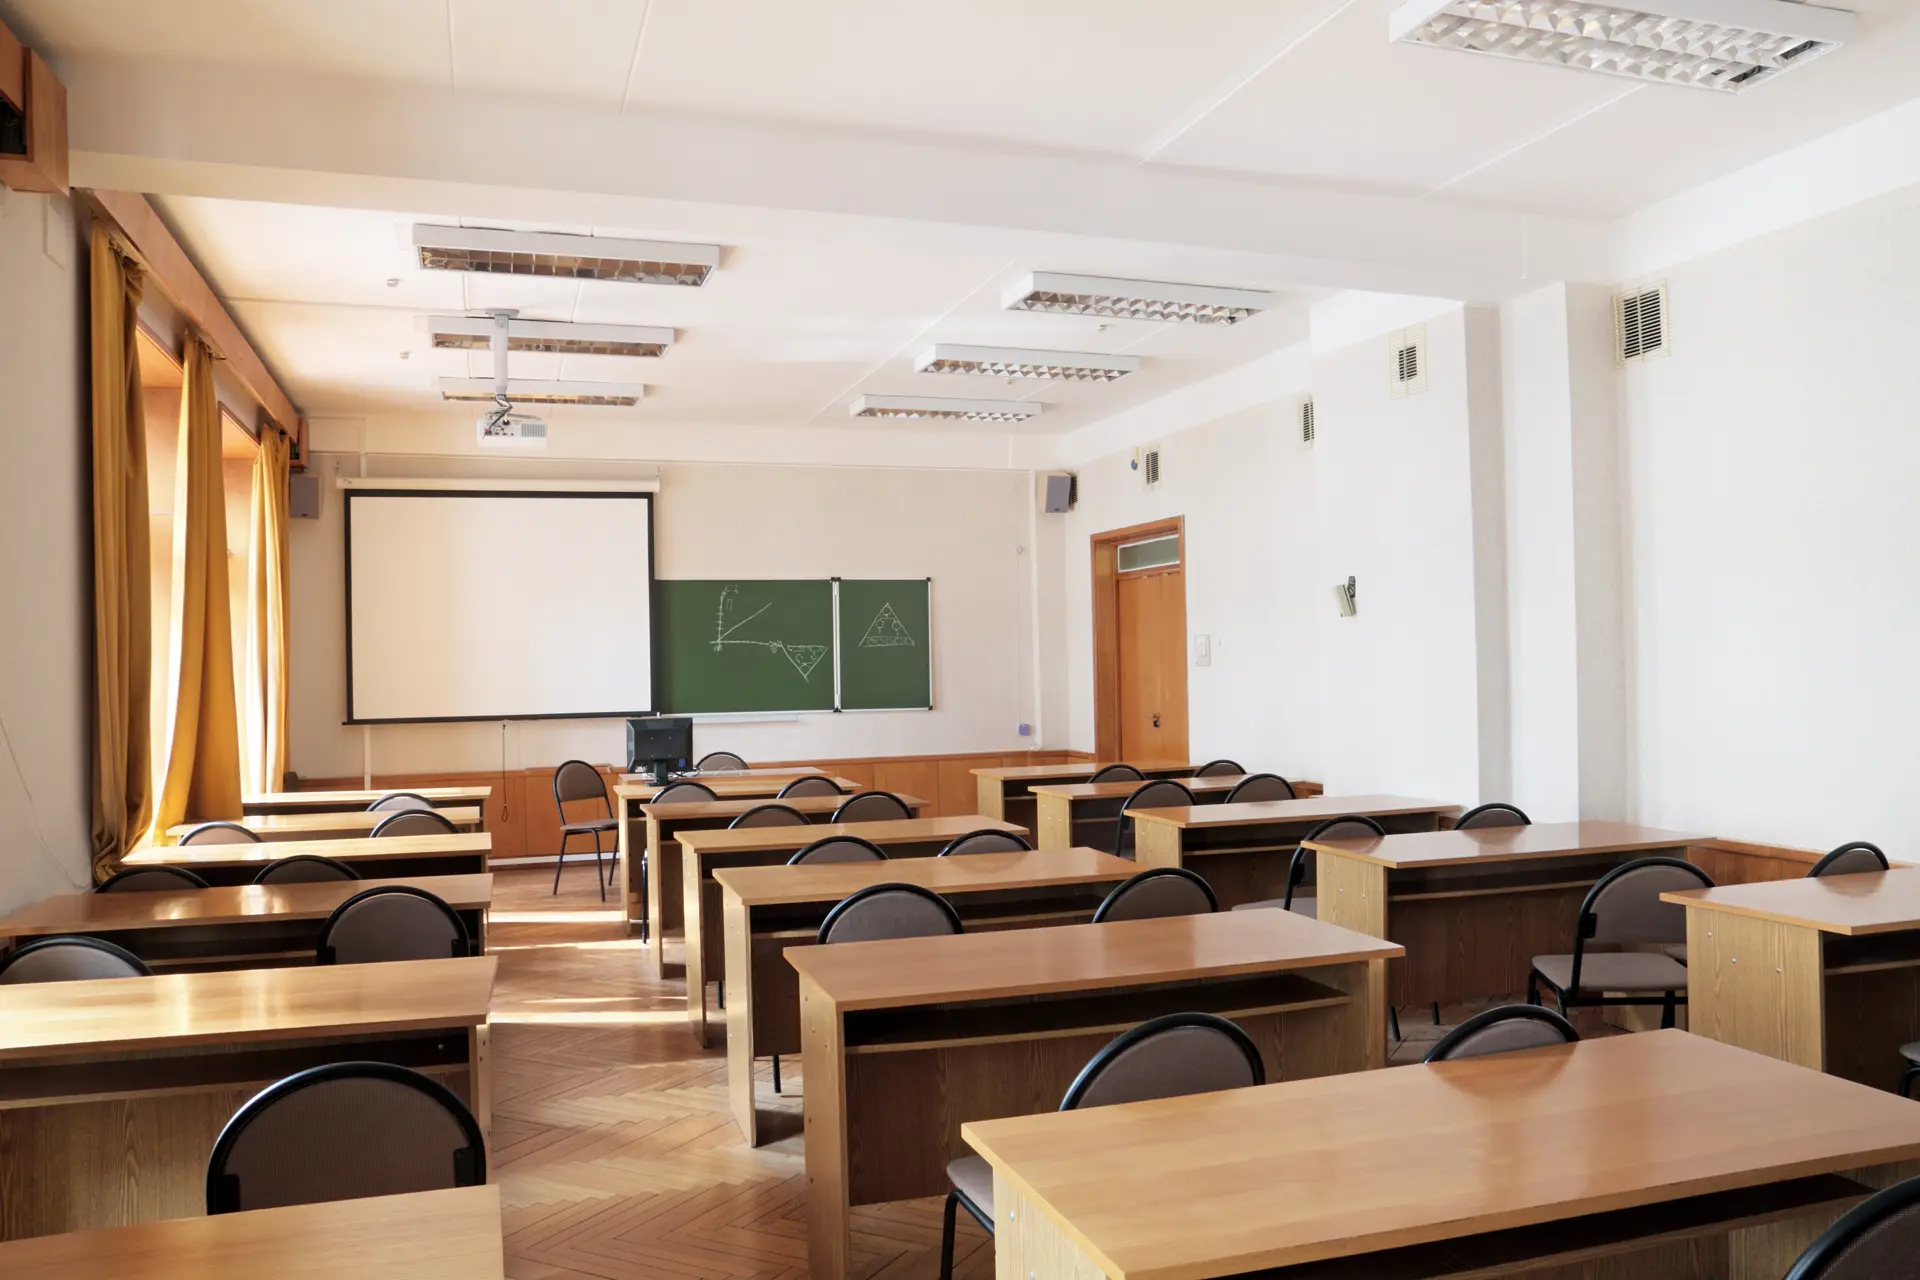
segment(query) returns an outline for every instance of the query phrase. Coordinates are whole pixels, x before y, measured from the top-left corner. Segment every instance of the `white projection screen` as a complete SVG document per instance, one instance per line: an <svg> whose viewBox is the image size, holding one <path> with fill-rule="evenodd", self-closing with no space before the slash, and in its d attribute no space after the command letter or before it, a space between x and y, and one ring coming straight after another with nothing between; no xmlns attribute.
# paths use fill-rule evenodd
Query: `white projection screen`
<svg viewBox="0 0 1920 1280"><path fill-rule="evenodd" d="M625 716L652 711L652 501L651 492L498 488L431 488L361 482L345 490L349 723Z"/></svg>

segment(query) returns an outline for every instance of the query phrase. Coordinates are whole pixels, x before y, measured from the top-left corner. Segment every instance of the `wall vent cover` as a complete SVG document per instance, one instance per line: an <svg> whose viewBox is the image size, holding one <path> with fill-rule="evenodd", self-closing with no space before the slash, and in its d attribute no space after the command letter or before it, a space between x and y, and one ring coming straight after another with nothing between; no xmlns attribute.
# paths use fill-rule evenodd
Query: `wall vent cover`
<svg viewBox="0 0 1920 1280"><path fill-rule="evenodd" d="M1647 357L1664 353L1666 346L1666 284L1662 282L1657 285L1624 293L1615 298L1615 311L1618 361L1622 364L1634 363Z"/></svg>
<svg viewBox="0 0 1920 1280"><path fill-rule="evenodd" d="M1157 487L1161 479L1161 446L1156 444L1146 447L1142 452L1141 467L1144 487L1149 488Z"/></svg>
<svg viewBox="0 0 1920 1280"><path fill-rule="evenodd" d="M1423 324L1390 334L1389 394L1391 398L1400 398L1423 393L1427 388L1426 331Z"/></svg>
<svg viewBox="0 0 1920 1280"><path fill-rule="evenodd" d="M1300 437L1303 444L1310 445L1315 441L1315 419L1314 402L1310 398L1300 405Z"/></svg>

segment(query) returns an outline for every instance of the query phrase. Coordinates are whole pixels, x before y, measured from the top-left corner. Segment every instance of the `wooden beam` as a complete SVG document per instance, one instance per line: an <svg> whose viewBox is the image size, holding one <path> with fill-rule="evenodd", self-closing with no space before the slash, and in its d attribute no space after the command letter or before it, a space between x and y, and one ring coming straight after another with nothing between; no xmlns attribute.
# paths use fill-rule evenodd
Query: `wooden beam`
<svg viewBox="0 0 1920 1280"><path fill-rule="evenodd" d="M95 204L116 224L145 262L151 278L207 338L260 406L261 418L293 434L300 430L300 415L222 303L143 194L97 190L90 193ZM256 423L249 428L257 437L262 424Z"/></svg>

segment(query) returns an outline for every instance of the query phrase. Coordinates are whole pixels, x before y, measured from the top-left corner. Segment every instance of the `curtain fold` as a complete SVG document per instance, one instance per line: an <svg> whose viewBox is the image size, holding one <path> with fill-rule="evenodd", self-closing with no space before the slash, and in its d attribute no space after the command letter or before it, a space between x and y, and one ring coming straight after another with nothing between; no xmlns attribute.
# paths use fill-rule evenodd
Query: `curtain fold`
<svg viewBox="0 0 1920 1280"><path fill-rule="evenodd" d="M214 355L197 334L186 342L175 496L166 762L156 809L154 837L164 841L167 828L188 820L237 819L242 816L240 753L232 644L221 447L221 427L213 378Z"/></svg>
<svg viewBox="0 0 1920 1280"><path fill-rule="evenodd" d="M91 859L96 880L111 875L128 849L145 834L152 811L151 722L151 581L147 460L142 391L135 348L137 312L144 287L144 272L119 249L105 223L95 222L91 234L91 369L94 601L94 691L91 776Z"/></svg>
<svg viewBox="0 0 1920 1280"><path fill-rule="evenodd" d="M288 569L289 565L288 486L291 442L284 432L268 427L263 432L253 466L249 531L245 672L245 785L249 791L278 791L285 774L289 603Z"/></svg>

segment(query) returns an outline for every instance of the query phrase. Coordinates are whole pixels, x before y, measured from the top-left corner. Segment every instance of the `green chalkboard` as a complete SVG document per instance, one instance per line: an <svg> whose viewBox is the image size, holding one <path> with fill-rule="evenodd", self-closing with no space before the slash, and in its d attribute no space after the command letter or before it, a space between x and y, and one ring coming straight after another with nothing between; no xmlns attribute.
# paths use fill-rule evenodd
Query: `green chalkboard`
<svg viewBox="0 0 1920 1280"><path fill-rule="evenodd" d="M839 619L840 705L843 710L886 709L929 709L932 705L930 582L925 579L895 580L841 580L839 584Z"/></svg>
<svg viewBox="0 0 1920 1280"><path fill-rule="evenodd" d="M654 632L657 655L658 702L663 711L673 713L831 711L835 704L831 581L825 580L722 580L661 580L656 583Z"/></svg>

